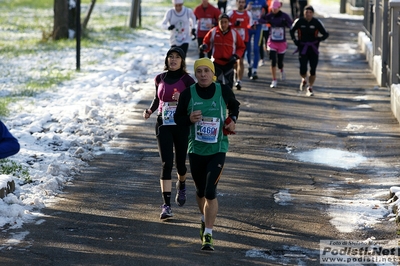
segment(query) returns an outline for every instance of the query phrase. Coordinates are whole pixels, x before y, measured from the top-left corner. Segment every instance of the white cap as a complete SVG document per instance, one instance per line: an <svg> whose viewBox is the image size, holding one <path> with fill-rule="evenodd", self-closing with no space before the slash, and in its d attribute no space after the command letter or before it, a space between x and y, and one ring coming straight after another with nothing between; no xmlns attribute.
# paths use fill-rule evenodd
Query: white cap
<svg viewBox="0 0 400 266"><path fill-rule="evenodd" d="M172 2L174 5L179 4L183 4L183 0L172 0Z"/></svg>

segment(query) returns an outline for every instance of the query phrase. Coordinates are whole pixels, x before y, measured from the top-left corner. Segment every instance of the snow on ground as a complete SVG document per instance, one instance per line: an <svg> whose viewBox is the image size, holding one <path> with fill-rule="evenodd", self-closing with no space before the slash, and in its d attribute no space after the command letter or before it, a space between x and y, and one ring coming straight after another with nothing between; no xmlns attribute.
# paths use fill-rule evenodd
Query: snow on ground
<svg viewBox="0 0 400 266"><path fill-rule="evenodd" d="M119 126L134 109L136 103L146 95L154 93L154 78L163 68L165 55L169 47L167 34L163 31L151 31L140 30L135 39L122 42L110 42L102 45L103 49L83 48L81 52L81 72L77 74L77 78L59 85L34 97L28 97L10 105L10 115L3 120L11 132L20 141L21 149L18 154L9 158L27 168L32 179L31 183L22 185L23 181L15 178L16 190L0 201L0 227L8 225L12 228L20 228L24 223L40 216L39 209L56 201L57 195L80 171L91 160L96 156L96 152L108 152L107 143L118 135L123 128ZM55 66L60 71L75 70L75 49L63 51L47 52L17 56L9 60L0 60L0 69L7 69L8 75L0 76L1 95L7 95L31 78L54 70L48 70L47 66ZM96 5L96 9L107 8L107 5ZM95 65L89 62L100 62ZM130 3L125 1L128 8Z"/></svg>

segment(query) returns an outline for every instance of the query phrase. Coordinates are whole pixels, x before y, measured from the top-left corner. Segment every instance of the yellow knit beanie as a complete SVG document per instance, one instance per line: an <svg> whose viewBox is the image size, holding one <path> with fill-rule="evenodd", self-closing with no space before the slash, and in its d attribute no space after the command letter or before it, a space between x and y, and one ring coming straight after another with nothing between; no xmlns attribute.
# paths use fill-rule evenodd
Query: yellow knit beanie
<svg viewBox="0 0 400 266"><path fill-rule="evenodd" d="M206 58L197 59L194 64L194 72L196 72L196 69L200 66L205 66L209 67L214 74L213 81L216 81L215 70L214 64L213 63L210 59L205 57Z"/></svg>

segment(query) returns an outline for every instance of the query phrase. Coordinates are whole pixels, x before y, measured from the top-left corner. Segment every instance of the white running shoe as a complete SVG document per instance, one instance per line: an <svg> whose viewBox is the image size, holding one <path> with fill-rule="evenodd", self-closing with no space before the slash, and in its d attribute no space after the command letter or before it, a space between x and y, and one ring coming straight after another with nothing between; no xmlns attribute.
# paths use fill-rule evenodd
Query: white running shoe
<svg viewBox="0 0 400 266"><path fill-rule="evenodd" d="M241 86L242 88L241 83L240 80L239 82L238 80L235 84L235 86L237 90L241 90Z"/></svg>
<svg viewBox="0 0 400 266"><path fill-rule="evenodd" d="M309 86L307 89L307 96L313 96L314 95L313 92L312 87Z"/></svg>
<svg viewBox="0 0 400 266"><path fill-rule="evenodd" d="M307 81L303 78L300 84L299 89L301 91L303 91L307 84Z"/></svg>
<svg viewBox="0 0 400 266"><path fill-rule="evenodd" d="M277 80L273 80L271 83L270 87L272 88L276 88L277 86Z"/></svg>
<svg viewBox="0 0 400 266"><path fill-rule="evenodd" d="M281 75L281 79L282 81L286 80L286 74L282 68Z"/></svg>

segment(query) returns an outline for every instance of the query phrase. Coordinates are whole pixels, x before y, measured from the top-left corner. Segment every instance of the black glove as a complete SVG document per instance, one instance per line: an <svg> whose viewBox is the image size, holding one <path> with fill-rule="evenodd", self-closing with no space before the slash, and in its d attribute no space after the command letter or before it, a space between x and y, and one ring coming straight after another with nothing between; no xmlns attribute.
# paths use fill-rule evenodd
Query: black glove
<svg viewBox="0 0 400 266"><path fill-rule="evenodd" d="M239 25L240 27L241 21L237 20L236 20L234 24L234 26L238 27Z"/></svg>
<svg viewBox="0 0 400 266"><path fill-rule="evenodd" d="M206 44L201 44L199 47L200 52L203 52L208 49L208 45Z"/></svg>
<svg viewBox="0 0 400 266"><path fill-rule="evenodd" d="M195 40L197 37L196 33L196 29L192 29L191 32L192 36L192 40Z"/></svg>
<svg viewBox="0 0 400 266"><path fill-rule="evenodd" d="M240 58L235 54L234 54L230 57L229 62L229 63L233 64L237 62L236 61Z"/></svg>
<svg viewBox="0 0 400 266"><path fill-rule="evenodd" d="M172 30L175 29L175 25L170 25L168 28L168 30Z"/></svg>
<svg viewBox="0 0 400 266"><path fill-rule="evenodd" d="M293 39L294 44L297 46L299 46L299 41L295 39Z"/></svg>
<svg viewBox="0 0 400 266"><path fill-rule="evenodd" d="M318 42L321 42L322 41L322 37L318 37L316 38Z"/></svg>

